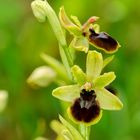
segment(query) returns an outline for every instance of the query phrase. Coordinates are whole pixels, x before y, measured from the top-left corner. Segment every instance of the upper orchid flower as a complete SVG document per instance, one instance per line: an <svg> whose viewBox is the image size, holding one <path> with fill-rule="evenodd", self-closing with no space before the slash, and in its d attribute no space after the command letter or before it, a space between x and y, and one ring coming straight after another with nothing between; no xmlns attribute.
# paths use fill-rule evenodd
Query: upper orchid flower
<svg viewBox="0 0 140 140"><path fill-rule="evenodd" d="M78 18L74 16L70 17L73 19L74 23L69 19L65 12L64 7L61 7L59 15L60 21L63 27L69 31L73 36L74 34L74 38L71 43L70 46L75 48L76 49L80 51L83 51L87 53L89 48L89 43L99 49L103 50L108 53L113 53L117 51L120 46L118 42L109 35L107 33L103 32L99 32L99 25L95 24L93 25L94 22L98 20L99 17L94 16L88 19L86 23L83 25L82 26L78 19Z"/></svg>
<svg viewBox="0 0 140 140"><path fill-rule="evenodd" d="M102 54L95 51L89 51L87 55L86 66L86 74L84 73L80 67L76 65L72 67L72 72L77 84L59 87L53 90L53 96L64 101L71 102L71 106L68 109L68 113L70 117L74 122L78 123L85 123L86 125L90 125L95 124L101 119L102 113L102 109L113 110L120 110L123 106L122 102L120 101L118 97L114 95L104 87L108 85L115 79L115 75L114 72L109 72L102 75L100 75L103 68L110 60L108 59L107 61L103 61Z"/></svg>

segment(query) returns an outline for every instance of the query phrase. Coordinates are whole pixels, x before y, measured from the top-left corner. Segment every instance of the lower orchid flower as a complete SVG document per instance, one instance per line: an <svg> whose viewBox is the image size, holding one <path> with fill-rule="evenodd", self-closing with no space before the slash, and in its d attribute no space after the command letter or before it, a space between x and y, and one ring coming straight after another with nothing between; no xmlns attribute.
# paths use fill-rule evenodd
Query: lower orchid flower
<svg viewBox="0 0 140 140"><path fill-rule="evenodd" d="M110 91L105 88L107 86L116 78L114 72L110 72L100 75L102 70L104 66L104 62L102 56L102 54L95 51L89 51L87 55L86 66L86 73L84 73L80 67L76 65L74 65L71 69L76 82L76 84L72 85L65 86L59 87L53 90L52 95L53 93L53 96L61 100L71 103L67 110L70 118L72 120L76 123L83 123L88 126L91 125L96 124L101 119L102 115L102 109L109 110L118 110L122 109L123 105L122 103L117 96L113 95Z"/></svg>

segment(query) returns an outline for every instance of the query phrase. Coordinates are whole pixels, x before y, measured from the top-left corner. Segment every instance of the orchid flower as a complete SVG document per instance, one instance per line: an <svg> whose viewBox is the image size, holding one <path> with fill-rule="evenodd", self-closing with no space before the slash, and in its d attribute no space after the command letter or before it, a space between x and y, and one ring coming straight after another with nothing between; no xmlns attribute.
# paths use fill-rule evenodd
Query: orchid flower
<svg viewBox="0 0 140 140"><path fill-rule="evenodd" d="M96 51L89 51L87 55L86 64L86 73L84 73L82 69L79 66L75 65L71 68L72 73L75 79L76 83L72 85L64 86L59 87L53 90L52 95L57 98L59 99L70 103L70 105L67 110L69 116L71 120L72 120L76 123L82 123L88 126L91 125L96 124L101 119L102 115L102 111L103 109L108 110L118 110L122 109L123 105L122 103L117 96L113 95L110 91L105 88L107 86L114 80L116 76L115 76L114 72L110 72L100 75L105 63L107 64L107 62L103 60L102 54Z"/></svg>
<svg viewBox="0 0 140 140"><path fill-rule="evenodd" d="M59 17L60 21L63 27L71 33L74 37L70 45L70 47L72 47L79 51L83 51L86 53L88 52L89 48L89 44L90 44L95 47L99 49L103 50L107 53L113 53L117 51L120 46L119 43L108 34L104 32L99 32L99 26L98 24L94 24L94 25L92 24L100 18L95 16L94 16L88 19L86 23L82 25L81 24L77 17L73 16L71 16L73 22L70 20L66 13L63 6L60 8Z"/></svg>

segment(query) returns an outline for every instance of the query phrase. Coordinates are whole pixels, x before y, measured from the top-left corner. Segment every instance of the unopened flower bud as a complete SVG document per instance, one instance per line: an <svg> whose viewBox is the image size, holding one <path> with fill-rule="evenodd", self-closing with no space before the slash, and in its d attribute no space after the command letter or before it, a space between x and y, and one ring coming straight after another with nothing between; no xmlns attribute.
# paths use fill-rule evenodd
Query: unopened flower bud
<svg viewBox="0 0 140 140"><path fill-rule="evenodd" d="M7 104L8 94L9 93L5 90L0 90L0 112L2 112L5 108Z"/></svg>
<svg viewBox="0 0 140 140"><path fill-rule="evenodd" d="M45 1L40 0L36 0L32 2L31 5L32 10L34 15L38 20L38 21L43 22L46 20L46 15L45 10L46 6L45 5Z"/></svg>
<svg viewBox="0 0 140 140"><path fill-rule="evenodd" d="M27 80L28 83L32 86L38 86L43 87L47 86L55 79L56 75L55 71L49 67L45 66L41 66L41 67L36 68L32 73Z"/></svg>
<svg viewBox="0 0 140 140"><path fill-rule="evenodd" d="M38 137L33 140L49 140L46 138L42 137Z"/></svg>

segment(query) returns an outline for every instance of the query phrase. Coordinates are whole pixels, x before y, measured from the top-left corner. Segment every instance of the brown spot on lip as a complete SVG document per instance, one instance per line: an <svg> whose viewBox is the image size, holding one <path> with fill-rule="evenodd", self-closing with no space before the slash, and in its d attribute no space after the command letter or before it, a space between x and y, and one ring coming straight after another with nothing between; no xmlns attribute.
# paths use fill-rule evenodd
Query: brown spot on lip
<svg viewBox="0 0 140 140"><path fill-rule="evenodd" d="M86 32L84 32L81 34L85 37L86 36Z"/></svg>
<svg viewBox="0 0 140 140"><path fill-rule="evenodd" d="M106 33L104 32L96 33L93 29L89 29L90 33L89 38L89 42L102 49L106 50L108 52L113 52L117 50L118 46L118 45L117 41L110 36Z"/></svg>
<svg viewBox="0 0 140 140"><path fill-rule="evenodd" d="M94 119L98 117L100 113L100 108L98 102L96 100L96 96L94 91L93 90L89 91L82 90L80 96L80 98L76 99L74 103L71 107L70 110L71 108L71 113L74 118L79 121L82 121L87 123L92 121Z"/></svg>

